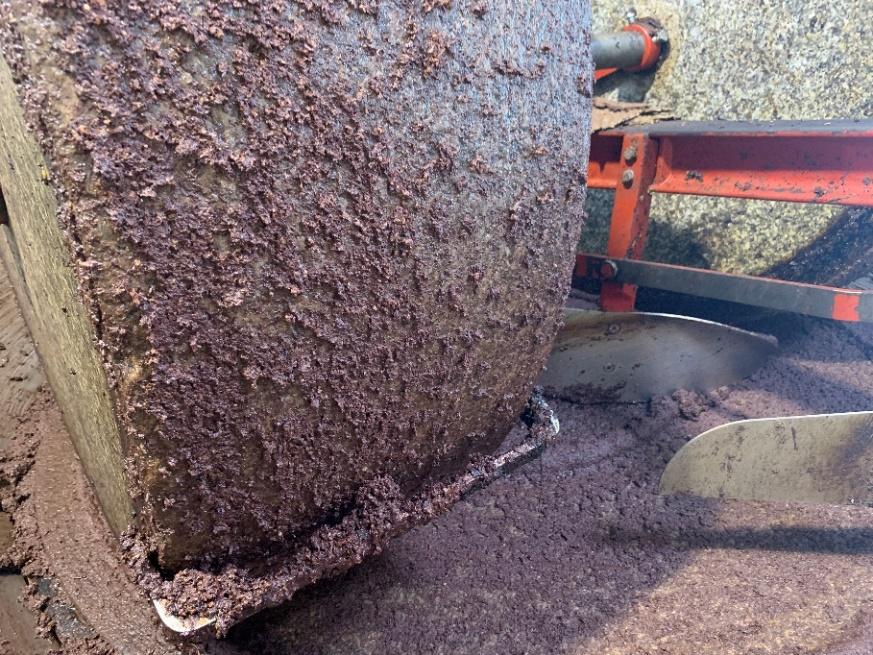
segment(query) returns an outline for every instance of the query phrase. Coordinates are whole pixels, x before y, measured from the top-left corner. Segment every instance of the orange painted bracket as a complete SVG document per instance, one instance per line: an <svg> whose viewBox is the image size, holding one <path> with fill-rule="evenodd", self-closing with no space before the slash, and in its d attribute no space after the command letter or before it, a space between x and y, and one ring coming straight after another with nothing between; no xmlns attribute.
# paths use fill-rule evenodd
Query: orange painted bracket
<svg viewBox="0 0 873 655"><path fill-rule="evenodd" d="M671 122L606 131L593 135L588 173L588 187L616 191L606 256L611 260L639 260L643 255L647 234L652 193L665 193L820 204L873 207L873 120L851 121L765 122L738 123L730 122ZM646 277L601 276L601 307L606 311L633 311L637 285L652 286ZM846 321L865 321L866 296L856 291L824 288L830 295L816 297L830 305L826 317ZM705 270L707 280L728 284L732 276ZM707 297L719 297L717 287L709 284ZM784 285L802 291L800 283L778 281ZM577 268L577 277L591 272ZM815 315L824 315L819 307Z"/></svg>
<svg viewBox="0 0 873 655"><path fill-rule="evenodd" d="M873 120L852 121L762 122L664 122L653 125L606 131L593 135L589 168L589 187L615 189L619 186L621 171L621 144L626 137L643 134L657 143L657 157L650 192L851 206L873 206Z"/></svg>

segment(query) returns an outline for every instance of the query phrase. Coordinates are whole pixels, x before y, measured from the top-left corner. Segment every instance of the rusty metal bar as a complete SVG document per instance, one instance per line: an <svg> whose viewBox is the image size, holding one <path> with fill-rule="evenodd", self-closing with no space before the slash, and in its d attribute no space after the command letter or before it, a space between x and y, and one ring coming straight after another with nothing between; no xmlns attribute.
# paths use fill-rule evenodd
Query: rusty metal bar
<svg viewBox="0 0 873 655"><path fill-rule="evenodd" d="M635 285L667 291L847 322L873 323L873 291L838 288L720 272L630 259L613 259L601 255L577 254L575 275L580 278L603 280L612 284Z"/></svg>

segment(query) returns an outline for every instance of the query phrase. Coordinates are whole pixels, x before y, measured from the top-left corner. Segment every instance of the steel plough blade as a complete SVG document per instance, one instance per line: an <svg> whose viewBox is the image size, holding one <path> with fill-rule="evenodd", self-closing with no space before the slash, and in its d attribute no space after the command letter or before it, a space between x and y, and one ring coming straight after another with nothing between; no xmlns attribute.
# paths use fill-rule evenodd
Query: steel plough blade
<svg viewBox="0 0 873 655"><path fill-rule="evenodd" d="M640 402L681 389L706 391L730 384L749 376L777 351L776 339L705 320L662 314L636 313L611 313L567 308L564 326L557 336L545 371L539 381L547 396L584 404L611 402Z"/></svg>
<svg viewBox="0 0 873 655"><path fill-rule="evenodd" d="M660 492L664 494L689 494L705 497L762 501L818 503L873 506L873 411L749 420L727 424L705 432L686 444L669 463L661 479Z"/></svg>

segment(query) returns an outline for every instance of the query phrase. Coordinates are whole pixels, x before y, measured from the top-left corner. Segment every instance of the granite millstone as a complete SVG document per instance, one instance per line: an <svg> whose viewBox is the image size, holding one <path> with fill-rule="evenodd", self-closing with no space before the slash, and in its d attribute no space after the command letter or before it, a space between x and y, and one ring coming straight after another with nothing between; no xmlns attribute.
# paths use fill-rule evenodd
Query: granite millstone
<svg viewBox="0 0 873 655"><path fill-rule="evenodd" d="M2 50L14 73L21 104L46 157L66 240L106 374L138 530L165 570L250 558L292 547L317 525L348 513L357 488L387 477L406 491L459 474L475 456L495 450L526 402L558 326L574 249L582 225L591 97L589 2L516 3L509 0L202 2L11 2L3 4Z"/></svg>

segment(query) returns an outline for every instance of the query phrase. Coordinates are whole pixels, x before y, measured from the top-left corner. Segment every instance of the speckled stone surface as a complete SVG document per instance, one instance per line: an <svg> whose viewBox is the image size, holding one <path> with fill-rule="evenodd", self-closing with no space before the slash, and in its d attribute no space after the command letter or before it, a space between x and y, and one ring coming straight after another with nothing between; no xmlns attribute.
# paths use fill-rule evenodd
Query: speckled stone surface
<svg viewBox="0 0 873 655"><path fill-rule="evenodd" d="M620 76L600 86L599 93L629 102L643 99L668 110L681 119L701 120L862 118L873 116L873 68L870 64L869 44L873 41L873 4L868 0L735 0L726 3L710 0L599 0L594 3L595 31L610 31L624 24L625 10L633 4L640 16L657 16L669 27L673 50L656 75ZM842 213L840 209L775 203L657 196L652 208L653 223L648 258L707 266L729 271L759 273L793 257L796 252L819 237ZM590 203L592 218L582 247L598 249L604 244L611 199L604 193L593 193Z"/></svg>
<svg viewBox="0 0 873 655"><path fill-rule="evenodd" d="M165 570L260 557L268 550L292 552L313 528L353 511L360 488L391 475L403 495L463 473L471 457L495 451L523 408L561 322L569 261L582 226L590 117L589 1L561 0L540 11L511 0L484 3L299 0L268 2L0 2L0 46L18 82L16 91L57 181L64 243L75 251L76 275L95 330L120 439L127 488L135 510L134 527ZM70 393L69 408L86 395Z"/></svg>

